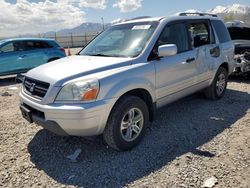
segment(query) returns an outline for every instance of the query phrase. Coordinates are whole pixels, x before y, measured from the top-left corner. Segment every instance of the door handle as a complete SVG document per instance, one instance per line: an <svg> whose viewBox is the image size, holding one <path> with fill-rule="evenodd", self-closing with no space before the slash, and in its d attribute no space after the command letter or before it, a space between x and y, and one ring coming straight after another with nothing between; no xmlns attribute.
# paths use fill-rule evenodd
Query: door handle
<svg viewBox="0 0 250 188"><path fill-rule="evenodd" d="M188 58L186 61L186 63L191 63L196 60L195 59L193 56L192 58Z"/></svg>
<svg viewBox="0 0 250 188"><path fill-rule="evenodd" d="M219 57L220 55L220 50L219 46L217 46L215 47L211 49L210 48L210 53L212 57Z"/></svg>
<svg viewBox="0 0 250 188"><path fill-rule="evenodd" d="M19 59L26 57L28 55L21 55L20 54Z"/></svg>

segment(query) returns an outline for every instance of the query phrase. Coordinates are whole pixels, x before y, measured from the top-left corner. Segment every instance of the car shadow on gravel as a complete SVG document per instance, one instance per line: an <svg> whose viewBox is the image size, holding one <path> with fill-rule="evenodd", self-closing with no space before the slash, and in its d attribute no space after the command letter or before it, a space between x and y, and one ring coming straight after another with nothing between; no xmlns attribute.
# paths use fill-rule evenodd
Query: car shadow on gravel
<svg viewBox="0 0 250 188"><path fill-rule="evenodd" d="M7 77L0 77L0 87L7 86L15 85L16 83L16 77L14 76L11 76Z"/></svg>
<svg viewBox="0 0 250 188"><path fill-rule="evenodd" d="M250 76L246 77L248 76L240 75L231 75L229 78L229 82L244 83L250 84Z"/></svg>
<svg viewBox="0 0 250 188"><path fill-rule="evenodd" d="M58 182L65 185L71 185L83 187L121 187L140 179L160 169L178 157L189 152L202 157L213 157L218 155L219 151L201 151L198 147L203 145L225 130L230 128L235 122L245 115L250 107L250 98L248 93L232 90L228 90L225 97L218 101L213 101L205 100L200 94L196 94L169 105L159 110L156 120L152 124L148 129L145 138L141 144L131 151L125 152L116 152L106 146L101 137L97 137L90 140L85 138L73 137L63 137L57 136L45 130L39 131L30 142L28 146L28 150L31 156L31 160L39 170L43 170L46 174ZM73 153L79 147L82 151L76 162L72 162L66 157Z"/></svg>

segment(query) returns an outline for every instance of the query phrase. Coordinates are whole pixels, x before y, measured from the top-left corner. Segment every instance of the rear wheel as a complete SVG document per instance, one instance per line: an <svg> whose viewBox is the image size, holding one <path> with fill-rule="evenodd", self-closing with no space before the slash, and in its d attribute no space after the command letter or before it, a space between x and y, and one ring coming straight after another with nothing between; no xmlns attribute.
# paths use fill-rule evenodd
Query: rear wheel
<svg viewBox="0 0 250 188"><path fill-rule="evenodd" d="M223 97L225 93L227 86L228 78L228 74L227 70L223 67L219 67L219 68L211 85L207 88L206 88L204 92L206 97L209 99L213 100L217 100Z"/></svg>
<svg viewBox="0 0 250 188"><path fill-rule="evenodd" d="M149 121L149 114L147 106L143 100L138 97L132 96L126 96L121 98L118 102L114 107L111 113L107 124L103 134L104 139L109 146L119 151L124 150L129 150L139 144L145 134L145 131Z"/></svg>

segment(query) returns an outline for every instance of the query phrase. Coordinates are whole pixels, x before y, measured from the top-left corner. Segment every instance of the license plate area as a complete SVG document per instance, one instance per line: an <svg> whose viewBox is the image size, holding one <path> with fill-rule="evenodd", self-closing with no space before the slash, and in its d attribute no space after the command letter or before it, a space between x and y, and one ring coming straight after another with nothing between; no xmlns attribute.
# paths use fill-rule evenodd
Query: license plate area
<svg viewBox="0 0 250 188"><path fill-rule="evenodd" d="M29 109L22 105L20 105L20 108L23 118L27 120L28 122L33 123L32 116L31 115L31 111Z"/></svg>

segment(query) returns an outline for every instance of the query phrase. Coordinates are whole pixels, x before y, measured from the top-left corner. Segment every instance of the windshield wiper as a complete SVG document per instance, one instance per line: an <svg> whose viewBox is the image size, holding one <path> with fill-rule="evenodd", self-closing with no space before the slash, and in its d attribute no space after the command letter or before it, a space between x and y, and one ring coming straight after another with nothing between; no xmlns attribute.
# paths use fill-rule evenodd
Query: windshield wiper
<svg viewBox="0 0 250 188"><path fill-rule="evenodd" d="M113 55L115 54L109 55L99 53L97 54L79 54L82 55L93 56L106 57L126 57L128 56L118 55Z"/></svg>
<svg viewBox="0 0 250 188"><path fill-rule="evenodd" d="M107 55L99 53L97 54L86 54L84 55L94 56L107 57L112 57L109 55Z"/></svg>

